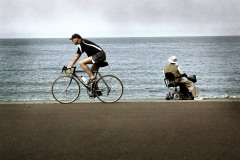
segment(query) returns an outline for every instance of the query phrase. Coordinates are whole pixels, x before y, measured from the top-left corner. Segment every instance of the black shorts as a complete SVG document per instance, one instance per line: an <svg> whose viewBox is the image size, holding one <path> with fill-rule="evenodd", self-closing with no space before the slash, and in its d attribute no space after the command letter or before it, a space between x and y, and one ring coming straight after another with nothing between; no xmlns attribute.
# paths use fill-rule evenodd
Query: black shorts
<svg viewBox="0 0 240 160"><path fill-rule="evenodd" d="M104 51L100 51L102 52L99 52L92 56L93 61L94 62L92 63L99 64L103 63L106 59L106 55Z"/></svg>

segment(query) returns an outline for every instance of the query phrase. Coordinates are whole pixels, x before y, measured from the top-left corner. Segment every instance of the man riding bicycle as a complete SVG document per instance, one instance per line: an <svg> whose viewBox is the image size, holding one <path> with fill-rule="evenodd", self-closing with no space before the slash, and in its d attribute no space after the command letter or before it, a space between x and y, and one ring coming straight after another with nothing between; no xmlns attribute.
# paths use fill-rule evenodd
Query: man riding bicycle
<svg viewBox="0 0 240 160"><path fill-rule="evenodd" d="M73 34L70 40L72 40L73 44L77 45L78 47L78 49L75 56L72 61L67 67L68 68L72 68L81 56L83 52L87 52L86 53L88 57L80 61L80 63L79 63L83 70L89 75L91 83L92 82L96 79L93 73L93 71L94 71L98 70L99 66L97 65L102 65L100 64L106 61L106 55L102 48L97 45L94 43L86 39L84 39L78 34ZM89 64L93 64L91 68L91 69L86 65Z"/></svg>

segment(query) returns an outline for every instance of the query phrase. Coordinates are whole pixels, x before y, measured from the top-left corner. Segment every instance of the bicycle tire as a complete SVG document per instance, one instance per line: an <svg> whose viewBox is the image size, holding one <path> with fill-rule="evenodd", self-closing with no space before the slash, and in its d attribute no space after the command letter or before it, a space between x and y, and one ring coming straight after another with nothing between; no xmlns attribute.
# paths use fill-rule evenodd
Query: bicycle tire
<svg viewBox="0 0 240 160"><path fill-rule="evenodd" d="M123 93L123 85L120 79L115 76L111 75L105 75L103 76L97 80L95 85L95 89L101 91L101 95L96 94L97 98L101 101L107 103L112 103L116 102L122 97Z"/></svg>
<svg viewBox="0 0 240 160"><path fill-rule="evenodd" d="M52 87L52 94L55 100L56 100L61 103L66 104L74 102L79 96L80 94L80 87L79 83L74 76L72 79L71 84L70 83L71 77L67 76L60 76L53 82Z"/></svg>

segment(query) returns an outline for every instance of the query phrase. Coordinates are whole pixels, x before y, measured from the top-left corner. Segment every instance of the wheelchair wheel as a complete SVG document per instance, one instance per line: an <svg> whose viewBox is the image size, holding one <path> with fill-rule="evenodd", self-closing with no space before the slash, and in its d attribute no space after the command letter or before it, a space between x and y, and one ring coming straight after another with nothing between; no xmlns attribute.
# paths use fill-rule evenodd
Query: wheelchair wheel
<svg viewBox="0 0 240 160"><path fill-rule="evenodd" d="M178 93L174 93L173 95L173 99L176 100L180 100L181 99L181 95Z"/></svg>

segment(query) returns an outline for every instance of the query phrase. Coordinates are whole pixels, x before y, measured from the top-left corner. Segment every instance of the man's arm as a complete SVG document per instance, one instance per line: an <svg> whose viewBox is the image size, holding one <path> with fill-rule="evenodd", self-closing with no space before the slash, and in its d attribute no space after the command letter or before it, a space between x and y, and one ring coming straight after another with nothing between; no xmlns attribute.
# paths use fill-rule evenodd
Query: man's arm
<svg viewBox="0 0 240 160"><path fill-rule="evenodd" d="M71 63L66 67L69 68L73 67L79 58L80 58L81 55L82 54L77 52Z"/></svg>
<svg viewBox="0 0 240 160"><path fill-rule="evenodd" d="M178 65L178 70L182 77L187 77L187 74L186 73L182 73L179 66Z"/></svg>
<svg viewBox="0 0 240 160"><path fill-rule="evenodd" d="M182 70L181 72L180 66L178 66L178 70L180 74L182 74Z"/></svg>

